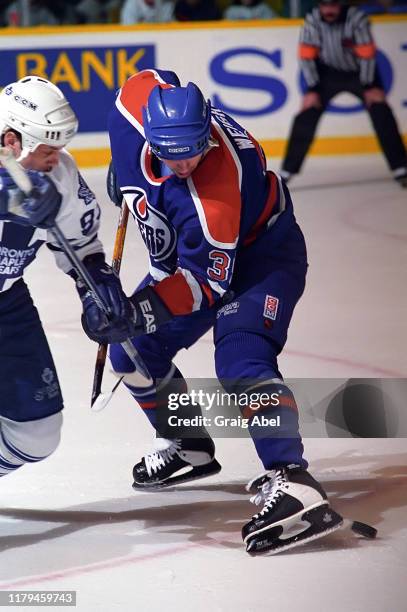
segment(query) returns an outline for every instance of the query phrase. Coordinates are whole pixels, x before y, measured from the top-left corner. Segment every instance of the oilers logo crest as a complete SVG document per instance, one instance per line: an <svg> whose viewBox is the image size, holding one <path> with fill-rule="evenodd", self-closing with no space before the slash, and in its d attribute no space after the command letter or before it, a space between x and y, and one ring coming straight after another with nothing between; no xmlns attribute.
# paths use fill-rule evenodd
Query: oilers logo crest
<svg viewBox="0 0 407 612"><path fill-rule="evenodd" d="M150 254L157 262L165 260L174 251L176 244L176 233L173 227L169 223L166 216L150 205L144 190L139 188L125 193L126 201L133 212L138 224L143 239L148 249Z"/></svg>

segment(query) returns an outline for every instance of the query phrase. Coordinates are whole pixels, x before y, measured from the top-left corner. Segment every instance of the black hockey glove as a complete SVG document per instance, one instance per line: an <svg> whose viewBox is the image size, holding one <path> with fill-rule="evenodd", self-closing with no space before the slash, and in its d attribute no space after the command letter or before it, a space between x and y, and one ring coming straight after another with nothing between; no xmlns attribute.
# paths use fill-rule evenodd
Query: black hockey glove
<svg viewBox="0 0 407 612"><path fill-rule="evenodd" d="M96 342L105 344L118 343L139 334L135 322L135 314L133 305L123 292L119 277L105 261L102 252L84 258L83 262L96 284L102 298L111 310L111 314L107 316L98 306L91 293L78 276L74 270L69 273L75 280L78 293L83 305L82 326L87 336Z"/></svg>
<svg viewBox="0 0 407 612"><path fill-rule="evenodd" d="M130 299L135 311L135 316L134 323L137 329L136 335L155 333L159 326L173 318L173 316L167 307L152 287L148 286L133 294Z"/></svg>
<svg viewBox="0 0 407 612"><path fill-rule="evenodd" d="M123 196L117 183L116 174L113 164L112 160L109 165L107 176L106 185L108 194L110 199L116 206L121 207L122 203Z"/></svg>
<svg viewBox="0 0 407 612"><path fill-rule="evenodd" d="M53 226L61 205L62 197L49 177L41 173L33 171L28 171L33 187L28 197L18 188L9 174L4 168L0 168L0 218L2 218L23 225L30 225L44 229L48 229Z"/></svg>

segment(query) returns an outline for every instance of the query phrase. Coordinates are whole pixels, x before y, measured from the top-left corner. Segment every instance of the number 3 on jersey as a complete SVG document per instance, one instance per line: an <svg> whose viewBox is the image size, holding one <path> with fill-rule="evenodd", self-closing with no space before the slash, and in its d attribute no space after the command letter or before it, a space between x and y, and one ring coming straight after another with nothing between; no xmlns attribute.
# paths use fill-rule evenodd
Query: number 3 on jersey
<svg viewBox="0 0 407 612"><path fill-rule="evenodd" d="M209 252L209 257L213 262L212 266L207 268L207 273L209 277L213 280L220 282L225 281L227 278L231 263L231 258L226 252L218 250L213 250Z"/></svg>

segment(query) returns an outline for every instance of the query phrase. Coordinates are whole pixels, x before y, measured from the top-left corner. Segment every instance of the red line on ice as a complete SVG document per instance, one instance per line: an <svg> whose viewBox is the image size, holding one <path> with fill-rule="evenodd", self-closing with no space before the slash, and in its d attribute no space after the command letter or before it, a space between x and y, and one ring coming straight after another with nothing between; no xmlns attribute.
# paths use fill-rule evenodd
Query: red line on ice
<svg viewBox="0 0 407 612"><path fill-rule="evenodd" d="M108 569L144 562L171 555L181 553L191 548L203 545L199 542L190 542L183 545L143 555L134 555L121 557L108 561L92 564L86 566L70 568L65 570L57 571L45 574L30 576L8 582L0 582L0 588L4 590L19 587L47 582L74 576L79 576L101 570Z"/></svg>
<svg viewBox="0 0 407 612"><path fill-rule="evenodd" d="M348 366L361 368L374 374L392 378L405 378L406 374L392 370L379 367L363 363L350 360L345 358L322 355L312 353L298 350L286 349L285 353L295 356L314 359L320 361L339 364Z"/></svg>

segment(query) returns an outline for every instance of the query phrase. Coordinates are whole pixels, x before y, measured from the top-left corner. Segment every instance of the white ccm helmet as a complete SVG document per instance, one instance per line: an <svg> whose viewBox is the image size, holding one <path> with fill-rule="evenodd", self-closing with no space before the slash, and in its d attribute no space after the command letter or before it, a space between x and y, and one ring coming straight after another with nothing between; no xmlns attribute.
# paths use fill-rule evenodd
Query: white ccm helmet
<svg viewBox="0 0 407 612"><path fill-rule="evenodd" d="M66 146L78 130L78 121L68 102L60 89L49 81L37 76L27 76L14 83L5 86L0 95L0 135L9 129L13 129L21 134L22 140L23 156L33 151L41 144L59 147Z"/></svg>

